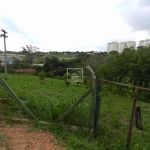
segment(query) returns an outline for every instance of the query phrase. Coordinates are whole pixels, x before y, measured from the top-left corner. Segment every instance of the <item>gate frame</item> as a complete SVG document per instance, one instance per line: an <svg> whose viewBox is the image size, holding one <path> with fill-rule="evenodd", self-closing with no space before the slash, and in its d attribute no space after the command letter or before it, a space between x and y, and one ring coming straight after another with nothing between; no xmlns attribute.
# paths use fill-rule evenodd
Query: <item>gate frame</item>
<svg viewBox="0 0 150 150"><path fill-rule="evenodd" d="M92 132L95 137L96 137L98 128L99 117L100 111L101 102L100 91L100 79L96 78L95 73L90 66L85 67L91 72L92 80L92 85L90 89L77 101L59 118L55 121L57 122L61 122L77 107L91 92L91 102L90 119L90 127Z"/></svg>
<svg viewBox="0 0 150 150"><path fill-rule="evenodd" d="M132 133L133 125L134 116L135 112L136 104L138 98L138 94L139 90L144 91L150 92L150 89L137 86L125 84L123 83L116 82L103 79L101 79L101 82L114 84L117 85L128 87L134 88L135 89L134 92L134 97L133 101L131 114L129 127L128 130L126 142L126 149L129 149L130 147Z"/></svg>
<svg viewBox="0 0 150 150"><path fill-rule="evenodd" d="M31 112L24 104L14 92L2 78L0 76L0 83L3 87L12 97L13 99L14 97L14 99L22 108L29 117L31 120L36 120L36 118Z"/></svg>

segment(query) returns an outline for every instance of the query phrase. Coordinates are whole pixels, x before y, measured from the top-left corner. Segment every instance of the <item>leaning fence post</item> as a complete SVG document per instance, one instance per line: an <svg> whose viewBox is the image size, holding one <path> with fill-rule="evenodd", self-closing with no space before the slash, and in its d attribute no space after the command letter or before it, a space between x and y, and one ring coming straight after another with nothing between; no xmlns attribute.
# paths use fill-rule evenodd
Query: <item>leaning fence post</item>
<svg viewBox="0 0 150 150"><path fill-rule="evenodd" d="M133 103L132 107L132 111L131 116L129 128L127 136L127 140L126 147L128 150L130 146L132 131L133 125L133 123L135 112L136 104L138 96L138 88L136 88L135 91Z"/></svg>

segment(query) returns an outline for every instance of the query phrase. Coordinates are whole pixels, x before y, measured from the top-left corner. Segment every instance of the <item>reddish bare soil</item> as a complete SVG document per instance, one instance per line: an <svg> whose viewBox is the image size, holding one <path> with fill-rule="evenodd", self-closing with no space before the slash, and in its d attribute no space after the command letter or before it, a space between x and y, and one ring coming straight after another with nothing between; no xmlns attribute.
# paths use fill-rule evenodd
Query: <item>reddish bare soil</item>
<svg viewBox="0 0 150 150"><path fill-rule="evenodd" d="M1 144L0 145L0 150L66 150L66 148L65 147L58 144L58 140L54 137L54 135L47 131L38 130L30 126L24 125L2 125L4 126L0 126L0 135L3 135L4 137L3 143Z"/></svg>

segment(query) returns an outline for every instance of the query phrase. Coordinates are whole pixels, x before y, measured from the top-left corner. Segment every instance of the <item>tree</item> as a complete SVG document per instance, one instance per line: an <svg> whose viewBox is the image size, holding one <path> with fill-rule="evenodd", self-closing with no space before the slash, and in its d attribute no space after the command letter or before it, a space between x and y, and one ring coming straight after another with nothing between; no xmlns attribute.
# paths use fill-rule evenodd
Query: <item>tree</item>
<svg viewBox="0 0 150 150"><path fill-rule="evenodd" d="M53 68L52 64L51 64L47 62L45 62L43 68L44 71L48 73L49 72L53 70Z"/></svg>
<svg viewBox="0 0 150 150"><path fill-rule="evenodd" d="M44 63L44 57L43 59L44 53L42 52L36 51L38 52L35 52L36 61L34 62L39 63L41 63L39 64Z"/></svg>
<svg viewBox="0 0 150 150"><path fill-rule="evenodd" d="M57 57L52 56L51 58L47 57L45 59L44 63L44 67L48 69L49 66L51 68L49 69L51 72L52 68L53 70L57 70L59 66L59 61ZM46 73L48 71L47 69Z"/></svg>
<svg viewBox="0 0 150 150"><path fill-rule="evenodd" d="M23 51L22 49L22 53L26 54L25 55L25 60L30 66L31 68L33 65L34 60L36 57L36 51L40 48L38 48L35 46L29 45L31 46L26 45L26 47L22 47Z"/></svg>
<svg viewBox="0 0 150 150"><path fill-rule="evenodd" d="M52 65L54 69L58 69L58 63L59 61L57 57L52 56L50 60L50 62Z"/></svg>
<svg viewBox="0 0 150 150"><path fill-rule="evenodd" d="M93 56L88 56L86 59L86 66L89 65L96 73L96 71L98 68L99 67L104 64L107 59L108 55L109 54L105 53L101 52L103 53L92 55Z"/></svg>
<svg viewBox="0 0 150 150"><path fill-rule="evenodd" d="M12 63L13 64L9 64L8 62L7 67L8 72L14 73L14 69L19 69L20 67L20 60L14 57L10 58L13 60Z"/></svg>
<svg viewBox="0 0 150 150"><path fill-rule="evenodd" d="M20 60L14 57L13 58L12 57L13 61L12 65L11 65L13 69L19 69L20 67Z"/></svg>

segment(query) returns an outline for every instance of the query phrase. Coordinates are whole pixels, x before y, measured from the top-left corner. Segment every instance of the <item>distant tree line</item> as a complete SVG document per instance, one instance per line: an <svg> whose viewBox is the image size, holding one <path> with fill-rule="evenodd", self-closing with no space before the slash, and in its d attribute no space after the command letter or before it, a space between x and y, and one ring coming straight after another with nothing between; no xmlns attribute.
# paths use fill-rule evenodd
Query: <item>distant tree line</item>
<svg viewBox="0 0 150 150"><path fill-rule="evenodd" d="M119 54L116 52L112 52L107 55L106 56L103 62L96 70L96 75L102 79L105 79L122 83L135 85L138 86L148 88L150 88L150 46L148 47L143 47L136 50L132 48L127 48L120 54ZM107 85L107 92L110 91L115 92L118 94L125 95L123 96L128 95L133 96L133 90L129 88L125 88L120 86L115 87L114 85ZM139 99L150 102L149 101L150 99L150 95L149 92L141 91L139 91Z"/></svg>
<svg viewBox="0 0 150 150"><path fill-rule="evenodd" d="M136 50L132 48L125 48L123 52L121 54L115 53L111 53L106 56L107 57L100 67L98 67L96 71L97 75L101 77L102 78L114 78L114 77L121 80L121 79L126 78L130 80L134 80L134 82L141 81L141 84L143 81L147 82L147 85L150 81L150 46L148 47L138 48L140 49Z"/></svg>
<svg viewBox="0 0 150 150"><path fill-rule="evenodd" d="M115 81L120 82L125 82L131 83L135 85L142 86L149 87L150 89L150 46L146 47L140 47L136 50L132 48L125 48L123 52L120 54L117 52L113 51L108 54L107 52L101 52L90 55L86 53L75 53L78 54L74 59L58 59L58 57L51 55L46 55L45 53L39 52L37 47L29 46L25 46L27 47L22 47L22 52L19 52L23 54L24 54L21 60L16 58L12 58L14 60L12 64L8 64L8 72L14 73L14 69L35 69L36 71L36 75L37 75L41 74L41 78L47 77L61 79L66 79L66 76L67 68L83 68L84 70L84 82L86 83L90 81L91 79L91 74L86 68L87 65L90 65L91 67L95 72L97 77L101 79L106 79ZM0 65L0 71L4 73L4 66ZM42 66L40 65L33 65L36 64L43 64Z"/></svg>
<svg viewBox="0 0 150 150"><path fill-rule="evenodd" d="M26 47L22 47L22 51L18 53L21 54L22 54L22 59L19 59L14 57L12 58L13 60L12 64L7 64L8 72L14 73L14 69L35 69L36 71L36 75L38 75L41 71L44 72L45 72L46 77L55 77L57 76L62 77L66 74L67 68L83 67L83 58L86 57L86 53L76 53L79 55L74 59L67 59L67 60L64 58L60 60L59 61L58 57L46 55L45 53L39 52L37 47L33 46L30 45L30 46L27 45ZM4 66L0 65L1 71L2 72L4 72ZM39 65L37 64L43 64L43 66Z"/></svg>
<svg viewBox="0 0 150 150"><path fill-rule="evenodd" d="M14 58L12 59L14 60L12 64L8 64L8 71L12 73L14 69L19 69L23 68L27 69L32 68L36 70L37 74L41 71L44 71L47 77L53 77L58 76L62 77L66 73L66 69L69 68L75 68L80 67L84 68L89 64L95 72L97 76L101 78L114 78L114 77L120 80L124 78L128 78L130 80L134 79L134 82L141 81L150 82L150 46L148 47L141 47L137 50L136 50L132 48L125 48L123 52L120 54L116 52L110 52L109 54L105 52L100 52L93 55L89 55L86 53L77 53L79 54L76 58L68 60L64 59L58 59L58 57L45 55L44 53L38 51L38 48L30 45L31 46L22 47L22 52L20 53L24 54L24 56L21 61L20 59ZM88 70L84 69L84 74L86 77ZM33 63L37 64L43 64L43 66L37 66ZM1 71L3 71L3 67L1 66L0 65Z"/></svg>

